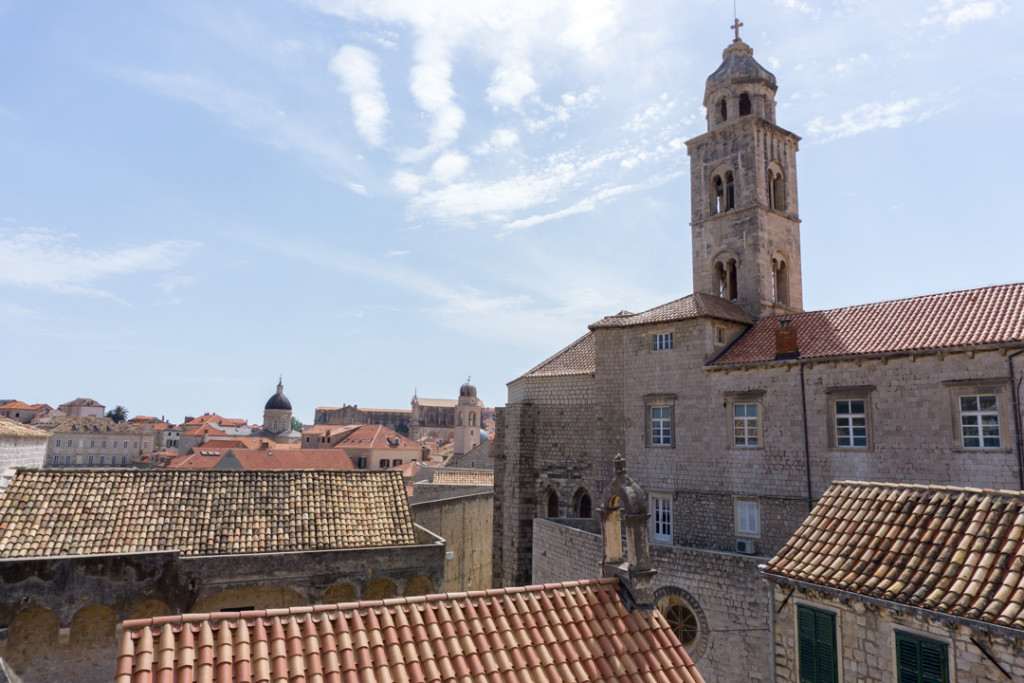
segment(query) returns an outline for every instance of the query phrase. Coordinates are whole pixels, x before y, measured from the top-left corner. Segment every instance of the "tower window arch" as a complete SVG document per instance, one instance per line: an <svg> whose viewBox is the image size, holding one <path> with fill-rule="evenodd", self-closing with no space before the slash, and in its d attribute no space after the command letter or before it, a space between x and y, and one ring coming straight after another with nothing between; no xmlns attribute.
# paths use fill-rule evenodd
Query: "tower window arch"
<svg viewBox="0 0 1024 683"><path fill-rule="evenodd" d="M592 502L588 491L584 488L580 488L574 495L572 504L574 516L578 518L590 518L592 515Z"/></svg>
<svg viewBox="0 0 1024 683"><path fill-rule="evenodd" d="M733 173L729 170L725 175L725 203L724 210L728 211L735 208L735 186Z"/></svg>
<svg viewBox="0 0 1024 683"><path fill-rule="evenodd" d="M751 99L747 93L741 93L739 100L739 115L743 116L751 114Z"/></svg>
<svg viewBox="0 0 1024 683"><path fill-rule="evenodd" d="M722 179L718 174L712 177L712 193L711 214L714 215L724 211L724 185Z"/></svg>
<svg viewBox="0 0 1024 683"><path fill-rule="evenodd" d="M559 498L558 493L550 485L545 492L541 510L542 516L549 518L554 518L559 517Z"/></svg>
<svg viewBox="0 0 1024 683"><path fill-rule="evenodd" d="M781 211L785 210L785 186L784 177L781 170L773 165L768 168L767 175L767 184L768 204L769 208Z"/></svg>
<svg viewBox="0 0 1024 683"><path fill-rule="evenodd" d="M712 268L714 291L722 298L734 301L737 297L737 260L734 258L722 258L715 261Z"/></svg>
<svg viewBox="0 0 1024 683"><path fill-rule="evenodd" d="M724 96L720 101L719 105L720 117L720 121L724 123L727 119L727 101Z"/></svg>
<svg viewBox="0 0 1024 683"><path fill-rule="evenodd" d="M777 252L772 259L772 282L773 298L775 302L785 305L790 305L789 288L789 270L784 256Z"/></svg>

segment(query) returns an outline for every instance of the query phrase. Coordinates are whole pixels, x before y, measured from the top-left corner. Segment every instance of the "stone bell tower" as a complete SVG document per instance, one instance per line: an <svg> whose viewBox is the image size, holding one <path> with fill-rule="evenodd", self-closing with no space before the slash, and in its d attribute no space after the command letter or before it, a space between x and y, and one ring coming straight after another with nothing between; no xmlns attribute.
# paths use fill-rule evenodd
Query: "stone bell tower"
<svg viewBox="0 0 1024 683"><path fill-rule="evenodd" d="M776 77L754 60L752 48L739 38L740 21L736 20L734 41L724 50L722 64L707 79L704 100L707 116L707 132L686 142L691 165L691 219L694 292L708 293L731 300L756 318L802 310L800 245L795 156L800 138L776 125Z"/></svg>

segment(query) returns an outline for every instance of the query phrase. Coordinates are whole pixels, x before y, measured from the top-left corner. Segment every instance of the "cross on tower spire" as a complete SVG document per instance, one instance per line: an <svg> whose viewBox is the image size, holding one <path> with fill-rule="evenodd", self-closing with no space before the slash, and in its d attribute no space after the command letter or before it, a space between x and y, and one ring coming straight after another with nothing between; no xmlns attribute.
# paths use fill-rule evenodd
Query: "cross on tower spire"
<svg viewBox="0 0 1024 683"><path fill-rule="evenodd" d="M740 41L739 32L740 27L744 26L744 24L738 20L738 17L734 17L735 20L734 23L730 28L734 29L735 33L735 37L734 42Z"/></svg>

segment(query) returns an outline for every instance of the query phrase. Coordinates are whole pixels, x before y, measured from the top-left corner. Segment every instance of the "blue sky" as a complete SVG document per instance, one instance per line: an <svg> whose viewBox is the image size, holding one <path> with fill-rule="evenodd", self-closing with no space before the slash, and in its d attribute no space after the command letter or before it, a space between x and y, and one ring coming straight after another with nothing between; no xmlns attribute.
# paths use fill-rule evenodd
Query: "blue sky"
<svg viewBox="0 0 1024 683"><path fill-rule="evenodd" d="M691 293L688 162L683 141L704 132L703 86L732 37L729 0L509 2L470 0L145 1L0 0L0 248L0 397L56 404L81 396L174 420L208 411L258 421L280 373L299 418L310 422L316 405L407 408L410 396L452 397L469 374L487 405L504 404L506 383L585 332L587 324L622 309L639 311ZM741 36L779 80L777 123L803 137L798 161L805 308L817 309L1023 280L1021 207L1024 27L1019 6L1006 0L805 0L740 1Z"/></svg>

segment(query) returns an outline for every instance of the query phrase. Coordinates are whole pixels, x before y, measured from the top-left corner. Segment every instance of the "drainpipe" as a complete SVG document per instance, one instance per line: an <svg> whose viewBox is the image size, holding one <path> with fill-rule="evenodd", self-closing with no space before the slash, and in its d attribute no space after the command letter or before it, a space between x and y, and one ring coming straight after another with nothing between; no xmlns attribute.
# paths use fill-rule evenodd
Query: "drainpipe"
<svg viewBox="0 0 1024 683"><path fill-rule="evenodd" d="M1020 396L1021 380L1015 381L1014 358L1024 352L1024 348L1013 353L1008 356L1009 376L1011 388L1011 400L1013 409L1013 413L1016 441L1016 448L1018 460L1019 486L1021 490L1024 490L1024 437L1021 433L1021 415Z"/></svg>
<svg viewBox="0 0 1024 683"><path fill-rule="evenodd" d="M808 420L806 399L806 395L804 373L804 364L800 362L800 377L801 399L803 418L803 431L805 455L805 463L807 490L808 513L813 509L812 486L809 446ZM1024 483L1021 488L1024 489Z"/></svg>

